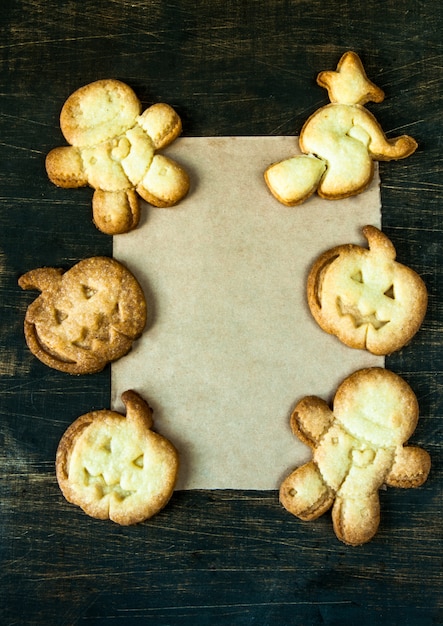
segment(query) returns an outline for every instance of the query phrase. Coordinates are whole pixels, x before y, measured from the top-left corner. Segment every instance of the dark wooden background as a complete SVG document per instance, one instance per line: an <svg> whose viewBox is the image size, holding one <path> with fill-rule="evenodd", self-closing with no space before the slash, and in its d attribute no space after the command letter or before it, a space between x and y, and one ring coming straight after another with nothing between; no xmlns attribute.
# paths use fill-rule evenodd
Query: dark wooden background
<svg viewBox="0 0 443 626"><path fill-rule="evenodd" d="M0 138L0 247L1 579L1 626L68 625L243 625L442 624L442 314L442 3L434 0L285 0L182 0L3 0L1 9ZM407 132L419 141L419 151L403 162L381 164L383 227L396 246L399 259L419 271L428 286L430 298L427 319L412 343L387 361L387 366L407 380L419 398L421 417L412 441L428 449L434 463L427 483L421 489L381 491L382 520L379 533L369 545L349 549L334 538L329 514L306 525L282 510L276 492L177 492L164 512L140 526L125 528L91 519L63 500L54 476L54 454L61 435L75 417L90 410L109 406L110 370L87 377L73 377L48 369L29 354L23 339L22 325L26 307L37 294L20 291L16 279L31 268L49 265L68 268L83 257L112 253L112 240L96 230L90 219L91 190L60 190L50 184L44 172L44 157L51 148L64 143L57 119L64 100L75 88L102 77L116 77L133 87L145 106L160 100L172 104L182 117L185 136L296 135L309 114L327 102L327 93L314 82L319 70L334 69L342 53L351 48L360 54L370 78L386 91L385 102L370 107L389 136Z"/></svg>

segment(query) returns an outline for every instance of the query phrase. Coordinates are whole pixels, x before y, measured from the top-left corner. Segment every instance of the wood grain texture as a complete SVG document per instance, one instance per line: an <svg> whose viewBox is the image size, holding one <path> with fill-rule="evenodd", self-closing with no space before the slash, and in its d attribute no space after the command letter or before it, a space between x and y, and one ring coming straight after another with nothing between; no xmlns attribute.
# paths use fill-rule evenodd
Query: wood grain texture
<svg viewBox="0 0 443 626"><path fill-rule="evenodd" d="M401 624L420 625L442 624L442 377L442 122L441 89L443 73L441 4L429 0L293 1L91 0L59 2L55 0L4 0L1 13L0 75L1 87L0 128L0 261L1 565L0 614L4 625L154 624L231 625ZM353 549L336 541L328 513L314 523L303 523L282 510L275 492L177 492L166 509L151 521L130 529L92 520L64 501L55 480L53 463L57 442L68 425L81 413L109 406L109 370L88 377L71 377L48 369L29 354L23 340L22 326L26 307L35 294L20 292L16 279L29 269L46 265L68 267L86 256L112 253L112 241L92 226L89 189L61 190L48 183L43 160L49 149L64 143L57 120L63 102L74 89L100 77L117 77L133 87L144 105L163 100L174 106L182 118L185 136L296 135L310 114L327 101L327 93L314 83L319 70L332 69L346 49L358 51L370 78L387 93L384 102L370 107L389 136L407 132L419 141L419 150L404 162L380 164L384 229L395 245L399 259L421 273L429 289L429 308L423 327L410 345L388 359L387 366L407 380L418 396L421 417L412 441L430 451L433 464L428 482L419 490L389 489L381 492L382 520L379 533L370 544Z"/></svg>

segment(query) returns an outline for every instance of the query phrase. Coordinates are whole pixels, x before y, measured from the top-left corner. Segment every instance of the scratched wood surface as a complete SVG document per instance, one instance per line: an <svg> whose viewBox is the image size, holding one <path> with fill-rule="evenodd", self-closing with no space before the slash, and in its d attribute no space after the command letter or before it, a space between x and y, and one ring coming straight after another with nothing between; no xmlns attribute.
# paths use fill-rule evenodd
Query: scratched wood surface
<svg viewBox="0 0 443 626"><path fill-rule="evenodd" d="M156 624L297 625L332 624L439 624L443 623L442 588L442 298L442 101L442 4L431 0L297 1L117 0L3 0L1 12L0 192L0 265L1 567L0 611L2 625ZM35 295L19 291L16 279L27 270L45 265L66 267L87 256L112 253L112 240L96 230L90 220L90 190L61 190L51 186L44 172L44 155L62 141L57 119L62 102L76 87L102 77L116 77L133 86L144 105L163 100L174 106L182 117L185 136L297 134L309 114L328 101L326 92L315 85L317 71L334 68L343 51L352 48L360 54L370 77L386 92L386 101L371 108L389 136L406 132L418 139L420 149L405 162L381 164L383 228L396 244L399 258L421 273L429 288L429 310L422 328L409 347L388 359L387 366L408 380L418 397L422 415L412 441L430 451L434 465L427 483L419 490L389 489L381 492L382 519L379 533L369 545L351 549L335 540L328 514L313 523L304 524L281 509L275 492L178 492L164 511L151 521L130 529L92 520L62 499L54 477L54 455L59 438L76 415L109 405L110 369L93 376L74 378L48 369L28 353L21 327L26 308Z"/></svg>

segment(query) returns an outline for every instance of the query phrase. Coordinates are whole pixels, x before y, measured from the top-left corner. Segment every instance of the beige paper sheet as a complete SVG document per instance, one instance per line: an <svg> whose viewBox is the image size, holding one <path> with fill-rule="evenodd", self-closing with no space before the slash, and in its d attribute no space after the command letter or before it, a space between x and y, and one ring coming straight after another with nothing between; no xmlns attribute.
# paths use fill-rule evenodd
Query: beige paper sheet
<svg viewBox="0 0 443 626"><path fill-rule="evenodd" d="M286 208L273 198L264 183L263 172L268 165L298 152L296 137L223 137L219 138L179 138L167 152L189 171L193 183L189 196L174 209L143 208L143 220L137 231L114 237L114 257L127 265L142 284L151 310L147 329L130 354L112 365L112 407L123 411L120 394L130 388L140 392L154 409L154 428L172 440L181 454L181 469L177 489L277 489L285 474L310 458L310 451L291 434L288 419L294 404L306 395L317 395L329 402L340 380L361 367L384 365L384 358L346 347L317 327L304 300L307 271L317 255L333 246L350 242L366 245L360 229L366 224L381 225L381 208L378 175L364 194L341 201L328 202L315 196L297 208Z"/></svg>

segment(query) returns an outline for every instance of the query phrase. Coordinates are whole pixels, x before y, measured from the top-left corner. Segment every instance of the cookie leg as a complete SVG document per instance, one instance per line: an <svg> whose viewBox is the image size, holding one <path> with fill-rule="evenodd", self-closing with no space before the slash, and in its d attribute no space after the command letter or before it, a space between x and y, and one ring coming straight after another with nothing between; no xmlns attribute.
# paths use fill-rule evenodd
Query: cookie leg
<svg viewBox="0 0 443 626"><path fill-rule="evenodd" d="M93 220L98 229L107 234L114 235L128 232L134 229L138 225L140 213L139 205L139 201L135 192L131 190L115 192L96 190L93 196Z"/></svg>
<svg viewBox="0 0 443 626"><path fill-rule="evenodd" d="M298 468L287 477L283 482L280 488L280 502L289 512L303 520L312 520L319 517L330 508L334 500L335 494L324 482L320 474L316 465L311 461L306 464Z"/></svg>
<svg viewBox="0 0 443 626"><path fill-rule="evenodd" d="M380 506L378 493L375 493L361 499L351 498L343 498L337 495L332 511L332 518L334 530L337 537L346 544L355 546L366 543L372 539L378 529L380 518Z"/></svg>

